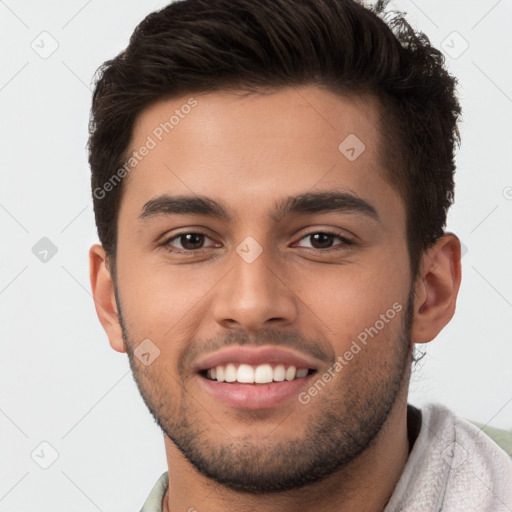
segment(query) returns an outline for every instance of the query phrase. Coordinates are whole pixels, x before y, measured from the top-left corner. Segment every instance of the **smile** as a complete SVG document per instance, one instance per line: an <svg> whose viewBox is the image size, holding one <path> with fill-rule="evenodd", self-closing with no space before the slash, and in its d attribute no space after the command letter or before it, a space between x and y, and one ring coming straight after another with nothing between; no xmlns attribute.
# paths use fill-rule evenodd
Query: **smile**
<svg viewBox="0 0 512 512"><path fill-rule="evenodd" d="M229 363L226 365L219 365L210 369L203 371L203 375L210 380L219 382L251 384L265 384L273 382L278 382L291 381L305 377L315 370L307 368L298 368L294 365L274 364L274 365L267 363L256 365Z"/></svg>

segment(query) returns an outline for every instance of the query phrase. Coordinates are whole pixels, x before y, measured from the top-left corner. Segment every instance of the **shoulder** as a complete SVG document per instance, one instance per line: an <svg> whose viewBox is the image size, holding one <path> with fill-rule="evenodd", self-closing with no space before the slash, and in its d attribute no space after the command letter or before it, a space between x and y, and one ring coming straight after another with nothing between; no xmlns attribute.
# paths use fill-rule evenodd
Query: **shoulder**
<svg viewBox="0 0 512 512"><path fill-rule="evenodd" d="M471 421L472 425L473 424L487 435L501 448L512 458L512 430L505 430L491 427L477 422Z"/></svg>
<svg viewBox="0 0 512 512"><path fill-rule="evenodd" d="M503 512L512 510L512 459L491 438L475 425L459 417L446 407L438 404L430 404L421 408L422 416L420 431L400 479L385 511L407 511L442 510L446 512Z"/></svg>
<svg viewBox="0 0 512 512"><path fill-rule="evenodd" d="M456 415L449 409L439 404L430 404L423 409L424 421L422 428L428 429L427 437L432 448L431 457L445 472L446 478L441 487L440 498L446 510L509 510L512 505L512 461L509 455L484 432L474 424Z"/></svg>

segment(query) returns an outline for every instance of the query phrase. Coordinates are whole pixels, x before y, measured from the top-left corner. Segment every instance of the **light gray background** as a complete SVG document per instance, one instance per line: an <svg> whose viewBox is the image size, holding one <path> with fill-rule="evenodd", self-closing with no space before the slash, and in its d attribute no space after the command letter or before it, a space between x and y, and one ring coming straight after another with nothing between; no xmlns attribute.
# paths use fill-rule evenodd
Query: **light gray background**
<svg viewBox="0 0 512 512"><path fill-rule="evenodd" d="M89 246L97 241L90 195L86 145L91 79L97 67L125 47L136 24L147 14L168 2L75 0L64 2L0 0L0 152L1 163L0 214L2 233L0 292L1 309L0 404L0 512L137 511L159 476L166 470L163 438L142 401L131 376L126 355L112 351L96 316L90 293L87 254ZM511 156L512 70L510 66L512 0L394 2L409 13L409 22L425 31L435 45L446 49L449 68L460 80L459 92L463 108L462 145L457 157L456 203L449 216L448 229L458 234L468 250L463 259L463 276L456 316L429 348L420 370L413 376L411 402L419 405L432 401L444 403L461 416L506 429L512 428L512 389L511 370L512 256L511 223L512 195ZM44 264L31 251L42 236L50 239L59 251ZM47 56L57 42L59 48Z"/></svg>

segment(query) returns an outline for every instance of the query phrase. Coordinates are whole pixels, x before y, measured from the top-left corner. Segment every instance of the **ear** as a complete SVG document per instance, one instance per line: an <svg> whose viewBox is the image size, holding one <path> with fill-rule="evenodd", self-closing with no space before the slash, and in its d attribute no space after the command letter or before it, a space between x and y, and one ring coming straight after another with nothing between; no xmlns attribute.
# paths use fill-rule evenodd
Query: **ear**
<svg viewBox="0 0 512 512"><path fill-rule="evenodd" d="M90 274L90 278L95 307L99 319L109 339L110 344L115 351L122 352L126 352L126 350L122 336L122 330L119 322L118 313L118 309L114 292L114 287L110 271L108 267L108 260L104 248L100 245L96 244L91 247L89 252Z"/></svg>
<svg viewBox="0 0 512 512"><path fill-rule="evenodd" d="M414 313L411 336L413 343L425 343L434 339L453 317L455 310L456 302L461 280L461 244L457 236L451 233L447 233L439 238L431 248L427 250L420 265L420 272L415 283Z"/></svg>

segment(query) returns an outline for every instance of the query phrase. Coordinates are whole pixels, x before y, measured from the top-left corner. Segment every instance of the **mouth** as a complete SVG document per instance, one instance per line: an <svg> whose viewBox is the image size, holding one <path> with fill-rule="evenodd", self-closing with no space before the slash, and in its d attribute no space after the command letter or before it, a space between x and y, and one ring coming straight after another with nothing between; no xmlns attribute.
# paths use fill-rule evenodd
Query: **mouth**
<svg viewBox="0 0 512 512"><path fill-rule="evenodd" d="M239 364L234 362L223 365L219 365L199 372L202 377L211 381L218 382L245 384L254 384L258 385L271 383L288 382L304 378L316 372L314 368L298 368L294 365L274 364L266 363L257 365L243 364Z"/></svg>
<svg viewBox="0 0 512 512"><path fill-rule="evenodd" d="M309 358L300 353L275 347L246 347L236 346L208 355L197 362L196 370L201 388L207 395L209 400L219 401L232 408L255 410L273 408L286 402L290 403L298 398L299 393L309 386L310 381L319 370L321 363L314 359Z"/></svg>

